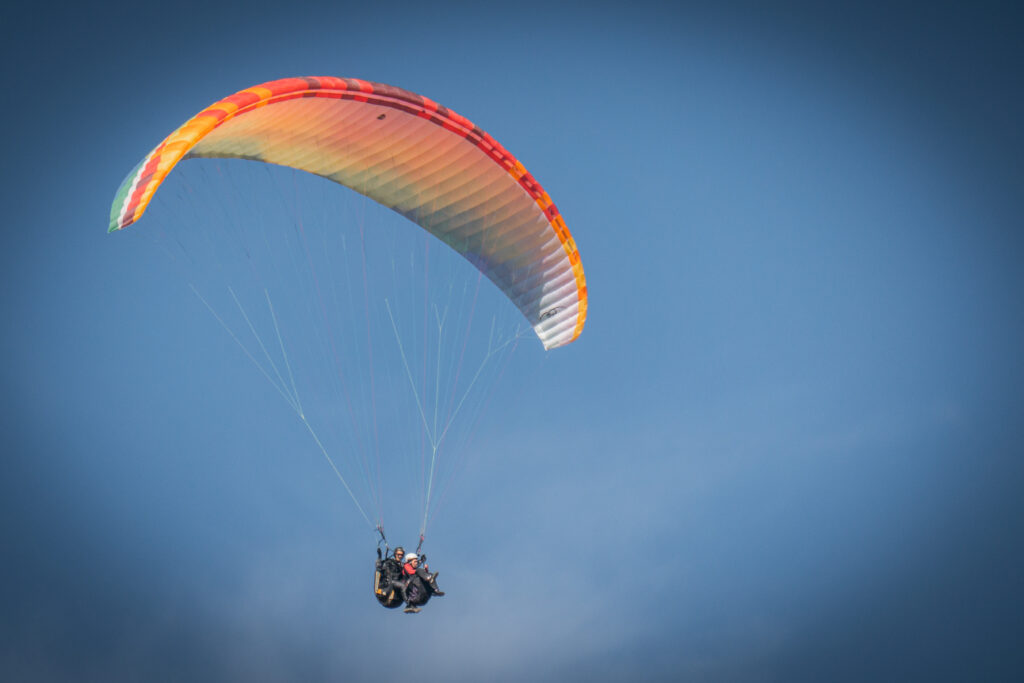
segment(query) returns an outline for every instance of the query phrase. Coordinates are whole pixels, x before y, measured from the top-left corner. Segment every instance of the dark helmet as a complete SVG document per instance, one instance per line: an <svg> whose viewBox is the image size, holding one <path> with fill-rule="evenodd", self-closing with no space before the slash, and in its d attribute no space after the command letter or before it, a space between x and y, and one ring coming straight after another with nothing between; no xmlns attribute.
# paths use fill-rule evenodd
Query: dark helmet
<svg viewBox="0 0 1024 683"><path fill-rule="evenodd" d="M396 555L400 553L404 554L405 552L403 547L399 546L394 549L394 554Z"/></svg>

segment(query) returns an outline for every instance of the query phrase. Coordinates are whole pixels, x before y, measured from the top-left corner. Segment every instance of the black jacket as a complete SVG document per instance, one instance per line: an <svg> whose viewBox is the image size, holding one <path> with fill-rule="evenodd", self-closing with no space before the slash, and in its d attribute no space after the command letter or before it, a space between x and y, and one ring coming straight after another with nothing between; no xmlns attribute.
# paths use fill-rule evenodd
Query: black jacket
<svg viewBox="0 0 1024 683"><path fill-rule="evenodd" d="M382 578L389 585L401 580L403 577L401 565L393 557L389 557L378 563Z"/></svg>

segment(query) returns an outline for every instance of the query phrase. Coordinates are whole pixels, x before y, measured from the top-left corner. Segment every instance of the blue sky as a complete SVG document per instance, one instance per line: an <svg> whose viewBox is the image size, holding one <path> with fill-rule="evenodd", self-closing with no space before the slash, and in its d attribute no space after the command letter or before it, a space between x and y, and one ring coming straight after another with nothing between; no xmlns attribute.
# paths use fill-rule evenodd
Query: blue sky
<svg viewBox="0 0 1024 683"><path fill-rule="evenodd" d="M4 9L5 128L2 377L0 488L0 671L11 680L357 680L413 674L425 680L935 680L1016 680L1021 672L1022 538L1022 208L1019 15L1008 5L740 4L668 8L646 3L484 6L179 4ZM587 326L579 342L543 357L540 371L508 383L474 437L476 447L431 528L429 554L448 594L414 617L382 610L368 594L374 538L286 406L187 290L160 274L160 257L143 241L105 234L109 204L122 178L163 136L210 102L255 83L296 74L349 76L387 83L429 96L474 120L523 161L555 199L579 245L591 299Z"/></svg>

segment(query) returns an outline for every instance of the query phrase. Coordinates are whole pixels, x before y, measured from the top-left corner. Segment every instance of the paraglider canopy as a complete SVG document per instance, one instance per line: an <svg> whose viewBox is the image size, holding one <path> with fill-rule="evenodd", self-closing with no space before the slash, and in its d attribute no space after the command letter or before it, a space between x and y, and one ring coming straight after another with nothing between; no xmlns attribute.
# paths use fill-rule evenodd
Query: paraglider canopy
<svg viewBox="0 0 1024 683"><path fill-rule="evenodd" d="M168 136L123 181L111 209L110 231L119 230L140 219L166 175L185 157L241 158L283 165L314 173L351 188L399 212L445 242L492 280L526 317L546 349L558 347L577 339L585 323L587 304L586 284L576 245L553 201L522 164L493 138L464 117L422 96L392 86L355 79L313 77L283 79L248 88L209 106Z"/></svg>

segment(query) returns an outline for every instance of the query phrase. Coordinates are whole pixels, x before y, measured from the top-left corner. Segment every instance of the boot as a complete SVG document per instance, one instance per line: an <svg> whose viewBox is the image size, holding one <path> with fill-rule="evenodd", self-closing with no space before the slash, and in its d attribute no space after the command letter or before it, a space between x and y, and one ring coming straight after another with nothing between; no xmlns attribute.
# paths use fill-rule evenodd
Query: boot
<svg viewBox="0 0 1024 683"><path fill-rule="evenodd" d="M420 612L420 608L416 606L410 606L412 605L408 606L404 609L405 614L406 613L416 613Z"/></svg>
<svg viewBox="0 0 1024 683"><path fill-rule="evenodd" d="M438 588L437 584L436 579L440 572L435 572L430 576L429 583L430 587L432 591L435 596L443 596L446 594Z"/></svg>

